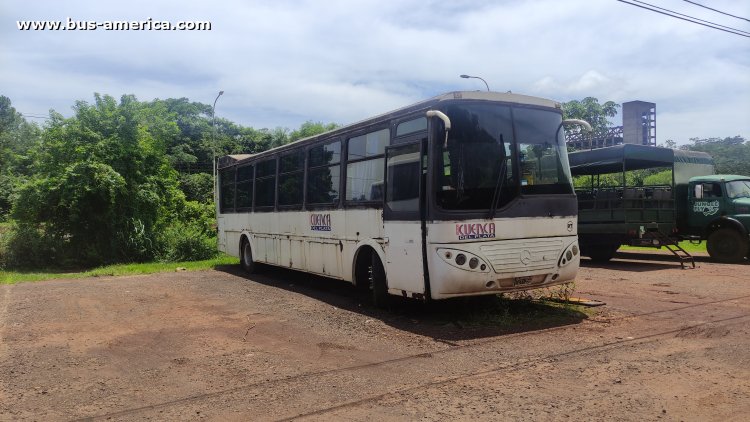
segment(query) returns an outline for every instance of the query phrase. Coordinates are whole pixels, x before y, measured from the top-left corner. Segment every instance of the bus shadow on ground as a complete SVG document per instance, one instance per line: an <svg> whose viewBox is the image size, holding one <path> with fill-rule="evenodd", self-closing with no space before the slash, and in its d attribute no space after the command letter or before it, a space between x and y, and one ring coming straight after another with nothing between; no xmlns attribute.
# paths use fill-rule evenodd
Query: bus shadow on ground
<svg viewBox="0 0 750 422"><path fill-rule="evenodd" d="M472 297L425 302L393 296L392 305L383 310L373 306L370 299L361 293L350 283L307 273L275 267L264 267L260 274L247 275L237 266L222 266L215 269L255 282L304 295L337 308L379 320L394 328L444 342L469 340L543 330L551 328L577 324L588 318L592 312L579 305L563 304L549 300L533 300L530 296L516 295L512 298L498 295Z"/></svg>

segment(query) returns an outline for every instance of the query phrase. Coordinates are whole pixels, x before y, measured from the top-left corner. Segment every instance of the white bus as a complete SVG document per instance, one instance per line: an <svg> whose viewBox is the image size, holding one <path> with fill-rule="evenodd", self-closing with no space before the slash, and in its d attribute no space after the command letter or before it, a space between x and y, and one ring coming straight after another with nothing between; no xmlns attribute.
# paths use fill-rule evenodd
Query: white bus
<svg viewBox="0 0 750 422"><path fill-rule="evenodd" d="M564 138L561 106L557 102L523 95L477 91L449 93L348 126L253 155L224 156L219 159L217 215L219 250L240 258L243 269L252 273L262 263L318 274L350 282L371 293L376 304L382 304L392 295L421 299L439 299L473 295L492 294L545 287L574 280L580 263L577 239L577 206L572 184Z"/></svg>

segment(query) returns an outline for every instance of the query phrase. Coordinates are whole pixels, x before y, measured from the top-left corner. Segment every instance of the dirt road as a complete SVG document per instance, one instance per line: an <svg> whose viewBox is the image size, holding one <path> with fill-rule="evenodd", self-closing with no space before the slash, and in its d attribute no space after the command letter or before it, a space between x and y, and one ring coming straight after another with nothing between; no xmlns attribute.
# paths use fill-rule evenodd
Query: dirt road
<svg viewBox="0 0 750 422"><path fill-rule="evenodd" d="M585 262L576 283L576 295L607 302L607 306L580 311L520 301L476 300L444 302L431 306L402 304L389 311L375 310L343 283L282 270L269 270L263 275L245 277L233 266L215 271L54 281L0 286L0 420L9 420L313 420L547 420L748 420L750 403L750 265L723 265L701 262L696 270L681 270L677 263L665 260L633 261L634 254L620 254L617 260L597 268Z"/></svg>

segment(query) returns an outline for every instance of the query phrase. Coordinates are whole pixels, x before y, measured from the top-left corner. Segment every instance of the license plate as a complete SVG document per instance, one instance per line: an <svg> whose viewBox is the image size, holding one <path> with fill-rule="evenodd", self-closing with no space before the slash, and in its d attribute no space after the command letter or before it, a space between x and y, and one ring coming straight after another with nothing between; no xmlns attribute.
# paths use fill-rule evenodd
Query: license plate
<svg viewBox="0 0 750 422"><path fill-rule="evenodd" d="M522 277L515 277L514 280L514 286L520 286L529 284L532 282L533 278L532 276L524 276Z"/></svg>

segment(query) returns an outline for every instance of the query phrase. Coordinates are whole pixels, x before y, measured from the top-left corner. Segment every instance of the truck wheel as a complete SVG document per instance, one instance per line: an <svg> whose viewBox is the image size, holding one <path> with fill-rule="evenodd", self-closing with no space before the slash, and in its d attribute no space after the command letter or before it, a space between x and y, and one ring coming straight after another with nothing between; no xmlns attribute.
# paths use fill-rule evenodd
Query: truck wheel
<svg viewBox="0 0 750 422"><path fill-rule="evenodd" d="M620 246L619 244L605 244L601 245L597 245L594 247L588 248L588 255L592 261L597 262L607 262L611 260L614 256Z"/></svg>
<svg viewBox="0 0 750 422"><path fill-rule="evenodd" d="M734 263L741 262L748 253L748 239L743 237L738 231L727 228L719 228L709 235L707 241L707 249L711 258L719 262L730 263Z"/></svg>

